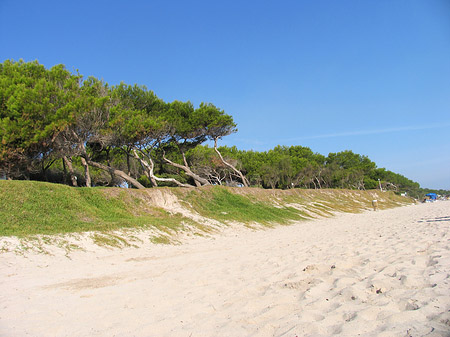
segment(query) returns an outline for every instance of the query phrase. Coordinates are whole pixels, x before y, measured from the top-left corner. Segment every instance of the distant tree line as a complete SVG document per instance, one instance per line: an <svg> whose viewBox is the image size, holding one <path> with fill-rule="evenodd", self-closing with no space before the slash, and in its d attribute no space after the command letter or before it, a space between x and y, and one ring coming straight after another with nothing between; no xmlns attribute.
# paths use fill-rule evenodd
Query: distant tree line
<svg viewBox="0 0 450 337"><path fill-rule="evenodd" d="M344 151L330 154L326 156L313 152L310 148L301 146L278 146L271 150L262 152L239 150L235 147L228 147L224 146L217 148L223 156L244 174L250 186L276 189L300 188L317 189L324 188L367 189L379 189L403 192L407 191L416 193L420 188L419 184L399 174L380 168L366 156L356 154L351 151ZM202 173L212 182L219 184L229 184L236 180L233 173L224 166L219 160L215 160L213 149L207 146L201 145L193 149L188 154L188 158L195 170Z"/></svg>
<svg viewBox="0 0 450 337"><path fill-rule="evenodd" d="M400 175L379 167L367 157L348 151L330 154L326 157L301 146L278 146L266 152L244 151L233 147L217 146L221 138L237 131L233 118L211 103L202 103L196 108L189 102L174 101L169 103L165 102L144 86L121 84L112 86L94 77L83 78L79 73L73 74L61 64L48 69L36 61L30 62L8 60L0 65L0 177L8 179L31 179L63 183L75 186L128 186L138 188L158 186L200 186L213 184L238 186L256 186L264 188L314 188L385 189L418 193L420 185ZM212 146L204 145L208 140Z"/></svg>

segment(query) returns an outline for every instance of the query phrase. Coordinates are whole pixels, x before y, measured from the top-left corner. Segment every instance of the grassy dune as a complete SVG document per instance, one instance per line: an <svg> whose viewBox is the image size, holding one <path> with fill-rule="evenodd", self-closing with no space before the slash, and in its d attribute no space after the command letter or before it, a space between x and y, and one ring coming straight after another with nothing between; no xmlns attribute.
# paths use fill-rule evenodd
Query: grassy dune
<svg viewBox="0 0 450 337"><path fill-rule="evenodd" d="M359 212L371 208L371 199L378 198L381 209L399 206L411 202L408 198L400 197L392 193L381 193L377 191L321 190L265 190L254 188L230 188L214 186L195 189L164 188L141 190L130 190L115 188L72 188L67 186L33 181L0 181L0 236L15 236L22 237L39 234L48 235L93 231L105 233L124 228L154 229L158 231L169 233L195 228L201 231L208 231L208 218L225 225L231 222L247 225L256 224L268 226L276 224L288 224L292 221L332 215L336 212Z"/></svg>
<svg viewBox="0 0 450 337"><path fill-rule="evenodd" d="M22 236L40 234L46 235L90 231L110 231L122 228L146 228L150 227L176 229L181 226L183 221L190 222L179 214L171 215L163 209L144 204L143 200L124 190L109 191L105 188L72 188L64 185L27 181L0 181L0 216L1 220L0 231L0 236Z"/></svg>

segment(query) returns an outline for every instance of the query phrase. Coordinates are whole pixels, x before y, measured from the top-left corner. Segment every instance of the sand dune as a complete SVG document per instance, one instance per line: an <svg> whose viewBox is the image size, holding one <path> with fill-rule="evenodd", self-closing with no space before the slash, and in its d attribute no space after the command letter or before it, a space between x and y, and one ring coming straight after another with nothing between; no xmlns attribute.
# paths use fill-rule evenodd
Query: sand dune
<svg viewBox="0 0 450 337"><path fill-rule="evenodd" d="M246 229L226 231L211 238L191 239L179 246L150 245L113 251L92 246L88 252L73 252L70 257L33 254L19 256L9 252L0 254L0 336L292 336L450 336L450 202L437 202L361 214L345 214L329 219L300 222L291 226L259 231Z"/></svg>

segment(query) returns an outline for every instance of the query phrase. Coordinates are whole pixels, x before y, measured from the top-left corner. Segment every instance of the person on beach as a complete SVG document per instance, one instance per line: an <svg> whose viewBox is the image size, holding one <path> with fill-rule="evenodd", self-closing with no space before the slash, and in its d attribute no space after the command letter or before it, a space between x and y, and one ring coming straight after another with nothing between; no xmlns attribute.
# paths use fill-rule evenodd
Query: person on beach
<svg viewBox="0 0 450 337"><path fill-rule="evenodd" d="M378 209L378 202L375 198L373 201L372 199L372 204L374 211L377 211Z"/></svg>

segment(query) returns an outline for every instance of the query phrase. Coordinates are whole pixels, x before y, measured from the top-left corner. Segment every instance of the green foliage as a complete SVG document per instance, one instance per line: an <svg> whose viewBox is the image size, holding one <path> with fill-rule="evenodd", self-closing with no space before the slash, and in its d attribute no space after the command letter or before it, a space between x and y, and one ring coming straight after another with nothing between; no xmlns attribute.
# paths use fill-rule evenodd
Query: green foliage
<svg viewBox="0 0 450 337"><path fill-rule="evenodd" d="M70 162L80 156L86 181L90 180L88 166L93 165L122 178L112 177L110 184L120 183L123 178L134 184L133 178L116 169L125 169L113 165L124 162L116 157L126 156L126 171L138 178L147 168L131 171L132 161L137 159L134 151L139 151L149 163L161 148L169 152L168 156L175 157L178 162L182 161L181 155L208 139L224 136L236 131L232 117L210 103L202 103L197 109L189 102L175 101L171 103L165 103L152 92L141 86L121 84L111 88L108 84L93 77L88 77L83 83L80 74L72 75L61 64L48 70L37 62L8 61L0 65L0 175L10 178L27 178L39 171L45 176L46 170L53 164L54 160L63 157ZM170 170L163 167L164 162L160 158L154 169L167 174L171 174ZM99 160L100 164L93 162L92 159ZM74 172L70 177L74 181Z"/></svg>
<svg viewBox="0 0 450 337"><path fill-rule="evenodd" d="M163 149L172 160L180 164L183 163L182 156L202 143L209 139L212 140L225 136L237 131L236 126L231 116L225 114L224 111L209 103L202 103L196 110L190 102L183 102L175 101L169 104L164 116L170 130L170 134L165 143Z"/></svg>
<svg viewBox="0 0 450 337"><path fill-rule="evenodd" d="M67 183L77 177L79 184L92 179L93 184L105 186L118 186L125 180L140 188L144 185L149 187L157 182L142 177L146 176L174 178L180 183L237 185L243 178L220 160L214 149L200 145L207 140L216 140L237 131L233 118L211 103L201 103L196 109L191 102L174 101L167 104L144 86L121 84L111 87L107 83L90 76L84 82L79 74L71 74L62 64L47 69L36 61L30 62L8 60L0 65L0 177L19 179L37 179L53 181L58 177L60 182ZM244 174L251 185L266 188L288 189L296 187L317 189L326 188L369 189L380 188L420 196L421 192L419 184L399 174L380 168L366 156L347 151L322 155L302 146L279 146L264 152L238 150L235 146L231 147L222 146L218 149L225 159ZM61 158L65 159L71 169L62 164ZM174 182L161 182L170 186ZM98 167L89 169L89 164Z"/></svg>
<svg viewBox="0 0 450 337"><path fill-rule="evenodd" d="M275 188L286 189L296 187L315 188L379 189L378 178L384 190L392 190L412 193L419 189L419 184L410 180L399 174L380 168L366 156L356 154L351 151L345 151L337 153L331 153L326 157L320 154L312 152L310 148L299 146L278 146L266 152L244 151L239 150L235 147L219 147L220 151L227 156L228 160L233 159L237 161L241 170L245 173L252 186L258 186L266 188ZM206 146L198 146L191 154L190 159L195 162L213 162L212 158L215 154Z"/></svg>
<svg viewBox="0 0 450 337"><path fill-rule="evenodd" d="M364 185L366 189L377 189L378 187L378 182L376 180L366 176L365 178L364 176Z"/></svg>
<svg viewBox="0 0 450 337"><path fill-rule="evenodd" d="M25 168L37 162L41 161L47 157L52 150L51 144L53 136L59 132L70 123L73 117L73 111L67 107L76 98L81 76L71 74L61 64L48 70L36 62L26 63L22 61L16 62L6 60L0 67L0 137L1 141L0 156L0 170L13 176L26 175Z"/></svg>
<svg viewBox="0 0 450 337"><path fill-rule="evenodd" d="M151 183L149 178L147 176L143 175L141 175L138 179L139 182L146 187L151 187Z"/></svg>
<svg viewBox="0 0 450 337"><path fill-rule="evenodd" d="M166 108L166 104L151 91L148 91L145 87L141 87L136 85L132 86L122 83L112 89L111 98L117 102L111 109L111 114L109 123L116 141L118 145L147 145L156 139L161 138L163 133L166 128L166 121L161 117Z"/></svg>

